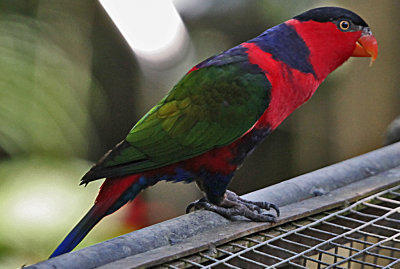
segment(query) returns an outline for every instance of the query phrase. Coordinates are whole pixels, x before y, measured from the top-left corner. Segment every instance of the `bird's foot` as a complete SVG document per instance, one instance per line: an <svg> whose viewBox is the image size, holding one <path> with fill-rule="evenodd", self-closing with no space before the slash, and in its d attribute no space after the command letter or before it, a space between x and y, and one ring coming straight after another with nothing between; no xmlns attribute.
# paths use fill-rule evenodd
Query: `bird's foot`
<svg viewBox="0 0 400 269"><path fill-rule="evenodd" d="M279 217L280 213L279 208L275 205L271 203L265 202L255 202L246 200L240 197L233 192L227 190L225 194L224 200L218 205L213 204L208 202L206 198L201 199L188 205L185 213L189 213L192 209L198 210L199 209L204 209L215 212L231 220L234 216L242 216L247 218L253 221L266 222L276 222L276 218ZM264 212L271 209L275 210L277 216L270 214Z"/></svg>

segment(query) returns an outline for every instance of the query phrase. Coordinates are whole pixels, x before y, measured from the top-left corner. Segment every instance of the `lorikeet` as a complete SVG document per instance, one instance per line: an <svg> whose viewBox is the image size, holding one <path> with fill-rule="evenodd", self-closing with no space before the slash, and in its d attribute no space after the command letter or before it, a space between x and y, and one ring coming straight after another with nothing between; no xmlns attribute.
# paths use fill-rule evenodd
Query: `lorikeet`
<svg viewBox="0 0 400 269"><path fill-rule="evenodd" d="M170 92L133 127L125 139L104 155L81 179L81 185L102 178L106 178L92 208L68 235L51 256L52 257L71 251L100 220L133 199L144 189L162 180L177 182L195 182L204 194L204 198L189 205L188 209L206 208L227 217L241 215L251 220L273 222L277 218L265 211L273 208L279 216L279 210L275 205L265 202L253 202L244 200L226 189L236 170L257 145L263 140L293 111L308 100L326 77L350 57L377 57L377 43L366 22L356 14L346 9L335 7L323 7L310 10L265 31L261 35L199 63L186 73Z"/></svg>

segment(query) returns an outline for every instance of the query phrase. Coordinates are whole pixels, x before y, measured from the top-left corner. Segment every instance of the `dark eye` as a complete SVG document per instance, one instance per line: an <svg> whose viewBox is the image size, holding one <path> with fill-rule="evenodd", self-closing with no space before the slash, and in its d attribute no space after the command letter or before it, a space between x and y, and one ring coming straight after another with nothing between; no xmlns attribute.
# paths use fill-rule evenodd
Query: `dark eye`
<svg viewBox="0 0 400 269"><path fill-rule="evenodd" d="M343 20L339 22L339 26L341 30L345 31L349 30L350 26L350 22L346 20Z"/></svg>

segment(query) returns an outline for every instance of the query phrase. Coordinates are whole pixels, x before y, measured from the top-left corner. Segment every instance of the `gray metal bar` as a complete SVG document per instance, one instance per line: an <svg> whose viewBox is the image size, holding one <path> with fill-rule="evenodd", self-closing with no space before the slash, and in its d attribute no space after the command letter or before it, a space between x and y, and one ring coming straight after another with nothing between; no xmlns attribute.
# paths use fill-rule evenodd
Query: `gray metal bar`
<svg viewBox="0 0 400 269"><path fill-rule="evenodd" d="M260 247L261 246L267 245L271 248L279 248L268 243L270 243L302 230L308 229L321 223L324 223L334 215L338 215L347 211L348 211L348 207L337 212L320 219L316 221L294 230L253 246L246 249L238 252L226 258L221 260L217 263L214 263L206 266L203 268L212 268L218 264L225 262L241 255L249 251ZM301 257L308 253L321 247L328 243L332 242L345 236L352 233L356 232L397 212L398 208L394 208L383 215L380 218L374 219L367 223L361 225L344 233L339 234L335 236L303 251L294 255L287 259L274 264L273 267L275 268L288 262ZM338 262L325 268L332 268L337 265L341 264L371 249L376 246L393 239L399 236L399 234L396 234L391 237L383 240L362 250L361 250L345 259ZM353 208L366 202L362 200L352 205ZM284 250L287 252L292 252L288 250ZM285 249L280 248L280 251ZM369 197L365 199L372 199ZM376 195L377 197L380 193Z"/></svg>
<svg viewBox="0 0 400 269"><path fill-rule="evenodd" d="M266 188L261 189L245 195L244 194L243 198L255 201L266 201L275 203L281 206L289 204L319 195L327 193L333 190L371 176L372 176L400 165L400 142L395 144L385 147L376 150L342 162L290 179Z"/></svg>
<svg viewBox="0 0 400 269"><path fill-rule="evenodd" d="M121 236L77 251L59 256L54 258L25 268L33 269L58 268L94 268L116 261L165 246L172 246L189 238L223 228L231 227L243 229L242 234L250 233L248 229L258 229L265 228L269 224L258 224L247 222L232 222L212 212L206 211L198 211ZM400 142L339 163L280 183L243 196L247 199L272 202L281 207L299 202L315 196L328 193L336 189L375 175L381 174L393 181L389 169L400 165ZM146 258L151 259L151 253L146 253ZM327 200L333 198L325 194ZM154 255L154 259L160 258Z"/></svg>

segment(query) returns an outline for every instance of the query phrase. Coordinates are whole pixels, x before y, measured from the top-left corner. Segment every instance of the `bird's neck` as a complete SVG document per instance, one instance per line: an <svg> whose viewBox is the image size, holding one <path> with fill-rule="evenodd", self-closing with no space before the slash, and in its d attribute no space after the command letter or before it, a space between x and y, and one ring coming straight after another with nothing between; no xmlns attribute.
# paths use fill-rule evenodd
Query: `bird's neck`
<svg viewBox="0 0 400 269"><path fill-rule="evenodd" d="M312 21L301 22L297 20L293 19L283 23L289 27L292 27L299 36L305 43L309 51L309 60L318 78L321 82L333 71L351 57L356 45L356 40L360 37L361 33L359 32L345 32L338 31L336 25L332 23L323 23Z"/></svg>
<svg viewBox="0 0 400 269"><path fill-rule="evenodd" d="M297 108L309 99L313 94L321 82L311 71L306 73L290 66L284 62L276 59L273 54L266 52L259 46L253 43L245 43L241 45L247 48L248 58L250 63L255 64L262 69L271 84L271 99L268 107L261 117L253 127L258 128L268 127L272 130L276 128L279 124Z"/></svg>

